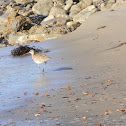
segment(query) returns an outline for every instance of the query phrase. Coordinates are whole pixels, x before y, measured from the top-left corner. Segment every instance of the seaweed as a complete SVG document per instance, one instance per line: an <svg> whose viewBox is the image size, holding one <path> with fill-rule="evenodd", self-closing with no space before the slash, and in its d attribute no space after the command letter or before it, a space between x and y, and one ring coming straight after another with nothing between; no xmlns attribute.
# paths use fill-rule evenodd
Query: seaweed
<svg viewBox="0 0 126 126"><path fill-rule="evenodd" d="M22 45L12 50L11 53L13 56L21 56L28 53L29 51L33 49L35 52L36 53L38 53L42 51L42 49L38 48L34 47L36 46L30 47L28 45L22 46Z"/></svg>

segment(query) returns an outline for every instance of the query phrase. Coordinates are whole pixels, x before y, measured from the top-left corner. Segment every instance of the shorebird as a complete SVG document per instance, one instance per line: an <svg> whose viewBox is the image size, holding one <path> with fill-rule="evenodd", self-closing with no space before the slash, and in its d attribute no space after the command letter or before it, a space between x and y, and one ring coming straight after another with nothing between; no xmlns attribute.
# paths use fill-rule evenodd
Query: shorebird
<svg viewBox="0 0 126 126"><path fill-rule="evenodd" d="M39 68L39 74L40 72L40 64L45 63L44 67L43 68L42 72L44 72L44 68L48 60L49 60L53 59L43 54L37 53L39 54L35 54L35 51L34 50L30 50L29 52L32 56L33 61L38 64Z"/></svg>

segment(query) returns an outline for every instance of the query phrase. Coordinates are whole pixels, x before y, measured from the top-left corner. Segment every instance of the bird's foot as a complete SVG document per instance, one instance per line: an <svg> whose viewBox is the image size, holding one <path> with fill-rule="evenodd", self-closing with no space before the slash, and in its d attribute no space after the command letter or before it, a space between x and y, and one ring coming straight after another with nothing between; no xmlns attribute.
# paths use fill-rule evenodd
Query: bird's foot
<svg viewBox="0 0 126 126"><path fill-rule="evenodd" d="M44 74L44 69L42 71Z"/></svg>

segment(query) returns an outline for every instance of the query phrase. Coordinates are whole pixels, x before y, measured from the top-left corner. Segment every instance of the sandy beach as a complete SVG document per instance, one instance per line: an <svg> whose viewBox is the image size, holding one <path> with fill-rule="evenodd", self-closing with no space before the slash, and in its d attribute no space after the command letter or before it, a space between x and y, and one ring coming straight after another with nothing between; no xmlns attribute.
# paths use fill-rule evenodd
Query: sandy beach
<svg viewBox="0 0 126 126"><path fill-rule="evenodd" d="M0 126L6 125L19 126L25 125L26 126L32 125L33 126L126 126L126 83L125 85L126 77L126 40L126 30L125 26L126 20L126 6L122 7L118 7L108 10L96 13L91 16L78 28L73 32L56 39L32 44L28 44L31 46L42 47L51 51L45 54L53 59L47 63L44 74L38 74L39 72L38 66L32 60L31 55L24 56L16 58L11 56L11 50L15 48L15 47L0 48L0 104Z"/></svg>

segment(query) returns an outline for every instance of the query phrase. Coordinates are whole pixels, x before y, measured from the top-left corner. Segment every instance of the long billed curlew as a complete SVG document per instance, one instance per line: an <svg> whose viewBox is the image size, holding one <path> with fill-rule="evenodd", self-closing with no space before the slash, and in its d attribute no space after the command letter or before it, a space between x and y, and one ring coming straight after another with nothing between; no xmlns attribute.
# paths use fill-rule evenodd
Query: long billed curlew
<svg viewBox="0 0 126 126"><path fill-rule="evenodd" d="M37 53L39 54L35 54L35 51L34 50L30 50L29 53L31 53L33 61L38 64L39 68L39 73L40 71L40 64L45 63L44 67L43 68L42 72L44 72L44 68L48 60L49 60L53 59L43 54Z"/></svg>

